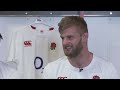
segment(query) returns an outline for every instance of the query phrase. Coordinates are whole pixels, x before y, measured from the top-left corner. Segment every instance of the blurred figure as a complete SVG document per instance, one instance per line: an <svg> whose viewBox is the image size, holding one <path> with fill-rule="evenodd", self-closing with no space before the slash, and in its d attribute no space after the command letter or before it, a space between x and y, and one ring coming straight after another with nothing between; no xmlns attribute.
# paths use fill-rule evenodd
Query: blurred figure
<svg viewBox="0 0 120 90"><path fill-rule="evenodd" d="M19 78L18 73L16 69L12 67L12 63L11 65L6 63L2 61L0 61L0 79L18 79ZM3 41L3 38L0 32L0 43L2 39ZM2 52L1 51L1 53L2 53Z"/></svg>

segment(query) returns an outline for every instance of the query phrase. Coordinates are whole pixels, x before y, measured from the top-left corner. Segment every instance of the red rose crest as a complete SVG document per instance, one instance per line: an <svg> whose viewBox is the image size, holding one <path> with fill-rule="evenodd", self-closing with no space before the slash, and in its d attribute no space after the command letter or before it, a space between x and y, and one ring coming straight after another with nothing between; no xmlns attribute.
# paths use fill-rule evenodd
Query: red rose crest
<svg viewBox="0 0 120 90"><path fill-rule="evenodd" d="M54 42L52 42L50 48L52 49L50 50L55 50L56 46L56 43Z"/></svg>

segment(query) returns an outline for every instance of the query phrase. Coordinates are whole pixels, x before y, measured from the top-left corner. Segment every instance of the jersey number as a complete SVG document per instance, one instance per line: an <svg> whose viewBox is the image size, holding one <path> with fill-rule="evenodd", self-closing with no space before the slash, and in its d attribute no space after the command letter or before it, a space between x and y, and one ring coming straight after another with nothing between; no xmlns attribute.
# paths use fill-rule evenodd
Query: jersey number
<svg viewBox="0 0 120 90"><path fill-rule="evenodd" d="M43 59L40 57L35 57L34 63L35 69L41 69L43 65Z"/></svg>

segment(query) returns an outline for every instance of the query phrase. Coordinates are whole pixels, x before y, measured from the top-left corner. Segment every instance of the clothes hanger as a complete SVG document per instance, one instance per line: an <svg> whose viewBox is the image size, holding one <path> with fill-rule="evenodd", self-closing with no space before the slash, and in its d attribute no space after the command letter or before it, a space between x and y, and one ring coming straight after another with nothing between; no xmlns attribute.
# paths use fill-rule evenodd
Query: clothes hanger
<svg viewBox="0 0 120 90"><path fill-rule="evenodd" d="M44 23L43 24L43 20L38 18L35 20L35 24L42 24L49 27L53 27L48 25Z"/></svg>
<svg viewBox="0 0 120 90"><path fill-rule="evenodd" d="M33 25L36 24L40 24L44 25L48 27L50 27L49 30L53 30L54 28L51 26L44 23L42 19L38 18L31 24L30 25L32 29L36 29L37 28Z"/></svg>

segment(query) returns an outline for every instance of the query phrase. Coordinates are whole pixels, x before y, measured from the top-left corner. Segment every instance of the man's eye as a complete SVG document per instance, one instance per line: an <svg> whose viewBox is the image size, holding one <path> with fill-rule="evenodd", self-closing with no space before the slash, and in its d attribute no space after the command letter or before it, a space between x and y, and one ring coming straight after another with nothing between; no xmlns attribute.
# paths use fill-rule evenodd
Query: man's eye
<svg viewBox="0 0 120 90"><path fill-rule="evenodd" d="M68 36L68 39L72 39L73 37L72 36Z"/></svg>
<svg viewBox="0 0 120 90"><path fill-rule="evenodd" d="M65 38L61 37L62 40Z"/></svg>

